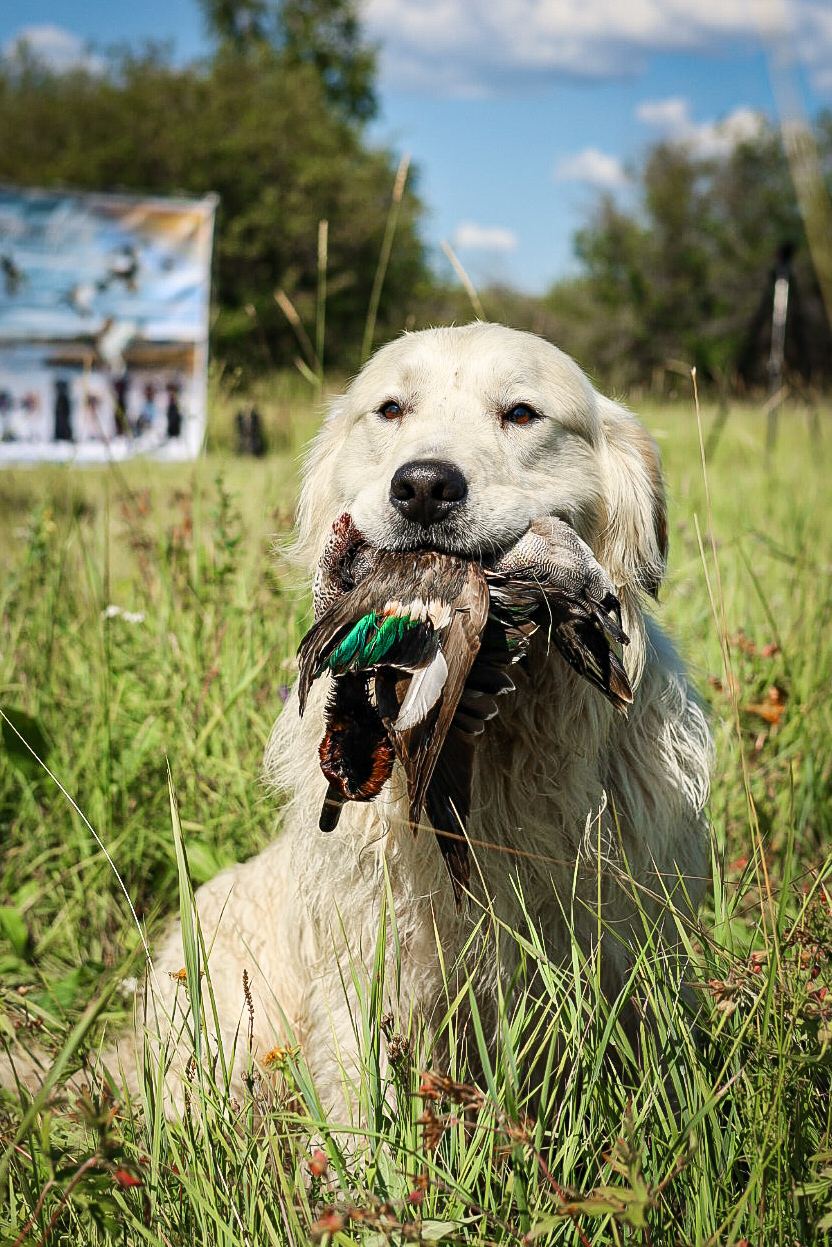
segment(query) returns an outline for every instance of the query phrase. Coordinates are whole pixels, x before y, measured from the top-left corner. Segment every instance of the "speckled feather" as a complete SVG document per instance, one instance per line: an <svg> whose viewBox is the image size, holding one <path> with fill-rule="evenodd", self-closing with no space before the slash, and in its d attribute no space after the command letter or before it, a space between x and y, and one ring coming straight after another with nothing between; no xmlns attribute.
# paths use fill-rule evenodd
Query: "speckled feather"
<svg viewBox="0 0 832 1247"><path fill-rule="evenodd" d="M519 628L521 632L514 644L522 655L535 632L542 629L573 668L600 690L625 717L632 700L632 688L615 648L630 643L621 625L621 609L614 585L589 548L569 525L554 517L544 517L534 522L526 534L487 571L493 614L502 620L508 629Z"/></svg>

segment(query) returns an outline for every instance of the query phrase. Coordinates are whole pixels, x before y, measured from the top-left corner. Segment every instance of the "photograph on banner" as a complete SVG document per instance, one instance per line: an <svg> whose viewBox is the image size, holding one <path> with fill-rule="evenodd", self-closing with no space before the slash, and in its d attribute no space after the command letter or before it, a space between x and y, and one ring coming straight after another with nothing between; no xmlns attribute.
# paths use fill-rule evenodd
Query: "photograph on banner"
<svg viewBox="0 0 832 1247"><path fill-rule="evenodd" d="M199 453L205 434L211 253L216 199L186 200L21 189L0 186L0 465L44 460L98 462L147 454L166 459L191 459Z"/></svg>

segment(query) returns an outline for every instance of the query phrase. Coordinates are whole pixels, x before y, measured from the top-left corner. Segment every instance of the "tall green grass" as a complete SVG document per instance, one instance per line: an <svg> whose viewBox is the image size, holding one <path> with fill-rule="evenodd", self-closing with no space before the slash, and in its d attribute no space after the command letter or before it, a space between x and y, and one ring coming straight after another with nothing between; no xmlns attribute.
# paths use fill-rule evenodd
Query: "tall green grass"
<svg viewBox="0 0 832 1247"><path fill-rule="evenodd" d="M811 1244L832 1240L832 1135L830 1128L832 885L828 882L832 775L832 501L828 487L829 411L821 412L819 442L804 411L782 413L778 453L765 464L765 416L750 409L731 411L709 469L711 512L706 503L693 402L645 412L664 454L671 494L672 570L661 613L713 707L718 753L713 798L713 887L698 927L684 929L698 1018L665 985L660 949L641 959L621 1000L604 1001L598 964L549 965L532 935L502 931L499 938L518 942L525 987L502 1004L495 1052L472 994L448 972L448 1010L435 1049L408 1019L384 1016L380 979L385 938L395 938L391 908L379 937L379 972L366 987L356 967L342 967L358 992L357 1025L366 1055L359 1125L325 1120L301 1053L290 1046L274 1055L275 1087L252 1070L251 1099L238 1105L226 1088L220 1067L194 1072L189 1109L176 1127L165 1121L152 1060L138 1098L110 1100L93 1082L86 1097L60 1092L68 1072L88 1066L103 1027L124 1017L118 983L141 963L141 937L110 860L151 938L169 914L189 907L189 888L268 843L279 820L279 803L259 783L259 763L308 615L307 597L283 578L273 539L289 529L300 445L316 418L292 379L270 378L259 395L274 453L258 463L228 456L236 380L214 378L212 453L188 469L134 463L116 471L41 470L0 475L0 705L5 715L0 753L0 1030L12 1053L33 1046L62 1062L53 1092L34 1104L23 1094L6 1096L0 1120L0 1243L272 1244L435 1241L482 1243ZM194 932L183 1006L196 997L198 932ZM30 756L15 727L48 766L55 780ZM634 1044L632 1001L645 1020Z"/></svg>

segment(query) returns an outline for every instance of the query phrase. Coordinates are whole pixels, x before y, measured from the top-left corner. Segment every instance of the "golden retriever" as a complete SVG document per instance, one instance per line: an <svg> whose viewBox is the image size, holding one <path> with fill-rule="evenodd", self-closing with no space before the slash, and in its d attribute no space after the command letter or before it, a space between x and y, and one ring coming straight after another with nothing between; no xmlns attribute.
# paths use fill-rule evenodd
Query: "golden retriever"
<svg viewBox="0 0 832 1247"><path fill-rule="evenodd" d="M614 994L627 976L647 915L660 917L671 902L689 914L701 899L708 856L704 808L709 792L710 734L672 645L643 611L644 599L658 594L667 552L666 511L658 449L630 411L598 394L574 361L540 338L491 323L409 333L381 349L331 408L308 458L298 512L296 553L311 574L336 518L347 510L370 542L387 549L433 548L477 559L507 550L539 516L560 516L588 543L617 588L629 641L624 658L635 696L626 721L541 636L478 748L468 832L473 862L471 896L458 914L436 841L427 827L415 841L408 824L406 792L398 771L374 803L349 802L331 836L317 829L325 783L317 758L327 680L318 681L302 720L293 693L276 723L266 754L267 776L287 796L278 837L266 851L199 888L197 901L225 1054L234 1053L238 1084L249 1060L249 1027L256 1058L291 1037L301 1046L324 1104L343 1109L342 1068L351 1077L360 1058L353 1019L359 982L370 980L383 907L390 898L395 912L401 971L388 974L389 1006L406 1020L413 1009L429 1024L443 1007L446 977L462 949L478 960L478 989L485 1002L513 972L516 946L495 933L533 922L555 962L569 958L574 937L588 953L603 935L602 982ZM184 950L177 925L155 955L155 979L164 1009L171 1010ZM495 945L483 958L483 940Z"/></svg>

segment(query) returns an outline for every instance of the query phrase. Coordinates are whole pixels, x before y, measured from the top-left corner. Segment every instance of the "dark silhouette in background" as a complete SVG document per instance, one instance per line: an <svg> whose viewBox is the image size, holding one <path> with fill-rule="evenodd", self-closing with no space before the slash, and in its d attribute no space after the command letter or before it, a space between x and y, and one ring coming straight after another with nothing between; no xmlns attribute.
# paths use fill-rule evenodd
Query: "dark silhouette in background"
<svg viewBox="0 0 832 1247"><path fill-rule="evenodd" d="M262 457L266 452L266 443L261 418L256 408L251 407L248 411L240 410L235 417L235 453L242 455L247 454L257 457Z"/></svg>
<svg viewBox="0 0 832 1247"><path fill-rule="evenodd" d="M116 436L125 437L130 435L130 428L127 413L129 382L128 374L126 371L112 382L115 396L115 406L114 415Z"/></svg>
<svg viewBox="0 0 832 1247"><path fill-rule="evenodd" d="M183 418L178 399L179 393L179 386L171 381L167 386L168 401L167 410L167 436L171 439L177 438L181 435Z"/></svg>
<svg viewBox="0 0 832 1247"><path fill-rule="evenodd" d="M73 442L73 435L71 417L71 405L68 384L67 380L59 379L55 383L56 394L54 411L55 425L54 440L58 442L62 441Z"/></svg>
<svg viewBox="0 0 832 1247"><path fill-rule="evenodd" d="M796 280L793 263L796 247L792 240L784 240L779 247L762 289L760 300L752 318L737 361L738 375L748 388L767 383L770 395L780 389L784 375L809 381L819 362L805 323L799 284Z"/></svg>

